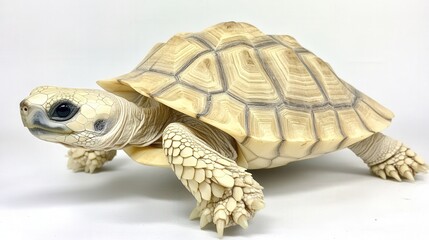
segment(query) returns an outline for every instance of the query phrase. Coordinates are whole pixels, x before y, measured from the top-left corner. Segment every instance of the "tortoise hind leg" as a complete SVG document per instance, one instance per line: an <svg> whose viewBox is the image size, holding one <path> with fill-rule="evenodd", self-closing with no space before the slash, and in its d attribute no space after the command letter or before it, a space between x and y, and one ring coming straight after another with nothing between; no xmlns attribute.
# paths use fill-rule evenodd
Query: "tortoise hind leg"
<svg viewBox="0 0 429 240"><path fill-rule="evenodd" d="M357 156L361 157L364 161L371 169L373 173L382 178L390 177L396 179L397 181L401 181L401 177L413 181L414 179L414 175L420 172L427 172L427 166L420 156L404 145L404 144L381 133L376 133L370 137L352 145L349 147Z"/></svg>
<svg viewBox="0 0 429 240"><path fill-rule="evenodd" d="M245 169L237 165L236 162L222 155L216 151L208 144L209 139L204 140L204 138L214 138L209 134L205 136L196 133L196 129L188 127L181 123L172 123L164 130L163 137L163 147L171 167L182 184L191 192L197 201L197 205L190 215L190 219L200 218L200 226L203 227L211 222L215 223L219 237L223 235L224 228L238 224L246 229L248 219L252 218L256 211L264 207L262 188ZM220 142L217 144L224 144Z"/></svg>

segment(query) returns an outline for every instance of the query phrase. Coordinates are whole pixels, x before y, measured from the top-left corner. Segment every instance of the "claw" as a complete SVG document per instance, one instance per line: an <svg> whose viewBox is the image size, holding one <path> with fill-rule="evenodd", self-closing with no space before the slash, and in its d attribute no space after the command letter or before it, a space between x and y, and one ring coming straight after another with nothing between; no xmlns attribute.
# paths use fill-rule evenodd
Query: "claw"
<svg viewBox="0 0 429 240"><path fill-rule="evenodd" d="M208 217L203 217L203 215L200 219L200 228L204 228L209 222L210 221L206 218Z"/></svg>
<svg viewBox="0 0 429 240"><path fill-rule="evenodd" d="M415 181L415 180L412 173L410 171L406 171L403 175L405 178L411 181Z"/></svg>
<svg viewBox="0 0 429 240"><path fill-rule="evenodd" d="M416 163L417 166L412 166L413 170L417 173L421 173L419 172L426 173L427 171L427 170L424 166L420 165L419 165Z"/></svg>
<svg viewBox="0 0 429 240"><path fill-rule="evenodd" d="M259 210L265 207L265 205L262 201L257 199L258 200L253 201L251 205L251 208L257 211L258 210Z"/></svg>
<svg viewBox="0 0 429 240"><path fill-rule="evenodd" d="M415 156L413 159L420 164L425 165L425 163L423 159L419 156Z"/></svg>
<svg viewBox="0 0 429 240"><path fill-rule="evenodd" d="M376 173L380 178L381 178L385 180L387 179L385 172L382 170L381 170Z"/></svg>
<svg viewBox="0 0 429 240"><path fill-rule="evenodd" d="M210 221L211 223L210 215L210 211L211 210L205 209L202 214L200 218L200 228L204 228Z"/></svg>
<svg viewBox="0 0 429 240"><path fill-rule="evenodd" d="M198 207L197 207L193 209L189 217L190 220L193 220L199 217L200 215L200 211Z"/></svg>
<svg viewBox="0 0 429 240"><path fill-rule="evenodd" d="M238 223L243 229L247 229L248 228L248 224L247 219L245 215L242 215L242 217L241 215L237 221L237 225Z"/></svg>
<svg viewBox="0 0 429 240"><path fill-rule="evenodd" d="M95 173L94 172L97 167L96 165L91 165L90 164L89 169L87 172L93 174L91 173Z"/></svg>
<svg viewBox="0 0 429 240"><path fill-rule="evenodd" d="M420 166L417 162L414 162L408 166L411 167L414 172L417 173L421 172L419 166Z"/></svg>
<svg viewBox="0 0 429 240"><path fill-rule="evenodd" d="M397 181L401 182L402 181L397 171L391 171L390 174L390 176L397 180Z"/></svg>
<svg viewBox="0 0 429 240"><path fill-rule="evenodd" d="M218 235L219 238L223 237L224 230L226 222L227 221L220 219L222 220L218 220L216 224L216 227Z"/></svg>

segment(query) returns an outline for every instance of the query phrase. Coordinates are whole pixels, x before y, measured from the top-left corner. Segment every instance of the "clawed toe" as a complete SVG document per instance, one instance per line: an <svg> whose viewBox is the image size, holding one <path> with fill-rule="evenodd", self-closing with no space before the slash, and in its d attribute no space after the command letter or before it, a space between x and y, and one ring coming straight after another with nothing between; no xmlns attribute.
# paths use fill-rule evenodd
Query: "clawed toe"
<svg viewBox="0 0 429 240"><path fill-rule="evenodd" d="M222 219L220 220L219 220L215 222L217 231L219 237L223 237L224 230L226 222L226 221Z"/></svg>
<svg viewBox="0 0 429 240"><path fill-rule="evenodd" d="M252 218L256 212L264 207L263 195L262 194L261 187L256 187L252 189L247 189L245 193L239 186L234 187L235 191L226 191L221 198L214 198L209 201L203 201L197 204L196 208L191 211L190 218L193 219L200 218L200 227L203 228L212 222L215 226L219 237L223 237L224 229L231 226L238 225L245 229L248 227L248 220ZM245 187L249 188L249 184ZM240 188L239 190L235 188Z"/></svg>
<svg viewBox="0 0 429 240"><path fill-rule="evenodd" d="M211 213L209 209L205 209L202 213L200 219L200 228L204 228L206 225L212 221Z"/></svg>
<svg viewBox="0 0 429 240"><path fill-rule="evenodd" d="M244 229L247 229L248 227L248 223L247 218L244 215L240 216L237 220L233 220Z"/></svg>
<svg viewBox="0 0 429 240"><path fill-rule="evenodd" d="M194 219L200 217L200 227L203 228L211 222L215 225L219 237L223 237L224 229L231 226L238 225L244 229L248 228L248 220L253 217L254 213L257 210L247 207L243 201L230 208L226 208L221 202L215 203L208 203L206 207L202 210L200 206L198 206L190 213L190 218ZM257 203L258 207L262 207L263 203Z"/></svg>
<svg viewBox="0 0 429 240"><path fill-rule="evenodd" d="M382 163L372 166L371 169L376 175L383 179L387 179L389 177L394 179L400 182L402 179L406 179L410 181L414 181L415 180L414 176L418 173L427 173L427 166L424 162L420 156L416 155L416 153L408 148L402 146L396 154L389 159Z"/></svg>
<svg viewBox="0 0 429 240"><path fill-rule="evenodd" d="M397 171L395 170L393 170L389 172L388 175L389 176L395 179L400 182L402 181L402 180L399 175Z"/></svg>

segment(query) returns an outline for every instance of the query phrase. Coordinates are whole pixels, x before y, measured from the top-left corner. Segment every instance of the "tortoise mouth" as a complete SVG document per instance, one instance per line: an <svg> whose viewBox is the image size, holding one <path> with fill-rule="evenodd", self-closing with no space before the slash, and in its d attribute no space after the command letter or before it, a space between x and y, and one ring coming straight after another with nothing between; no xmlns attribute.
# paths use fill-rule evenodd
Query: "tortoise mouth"
<svg viewBox="0 0 429 240"><path fill-rule="evenodd" d="M36 136L47 135L63 135L63 133L55 130L51 129L48 130L41 127L31 127L33 128L28 128L31 133Z"/></svg>
<svg viewBox="0 0 429 240"><path fill-rule="evenodd" d="M41 127L30 127L32 128L28 128L28 129L32 135L40 139L45 140L58 137L60 136L64 136L70 134L67 132L65 132L58 129L48 129Z"/></svg>
<svg viewBox="0 0 429 240"><path fill-rule="evenodd" d="M63 133L65 132L53 131L50 129L48 130L43 128L37 127L31 127L33 128L28 128L28 129L32 135L40 139L48 142L59 143L65 146L66 147L75 147L74 145L70 144L67 143L60 139L65 139L65 138L68 134Z"/></svg>

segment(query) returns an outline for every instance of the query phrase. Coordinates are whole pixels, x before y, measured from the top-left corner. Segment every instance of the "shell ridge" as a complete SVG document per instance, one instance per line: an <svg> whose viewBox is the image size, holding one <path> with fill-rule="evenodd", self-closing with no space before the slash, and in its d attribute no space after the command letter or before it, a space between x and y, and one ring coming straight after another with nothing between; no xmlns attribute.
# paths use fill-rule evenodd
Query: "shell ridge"
<svg viewBox="0 0 429 240"><path fill-rule="evenodd" d="M225 71L222 63L220 59L220 57L217 51L215 51L215 56L216 64L218 71L220 75L220 80L222 85L223 91L226 91L228 88L229 87L227 82L226 80Z"/></svg>
<svg viewBox="0 0 429 240"><path fill-rule="evenodd" d="M145 57L145 59L133 70L137 70L141 68L139 67L141 67L152 57L162 48L165 43L160 43L154 47L152 47L157 49L151 51L149 55Z"/></svg>
<svg viewBox="0 0 429 240"><path fill-rule="evenodd" d="M283 105L285 104L280 104L275 107L275 112L274 110L276 121L276 126L279 131L280 136L282 141L285 141L284 130L280 122L279 112L279 108L282 106L287 107Z"/></svg>
<svg viewBox="0 0 429 240"><path fill-rule="evenodd" d="M295 49L290 46L278 40L275 35L266 35L268 36L276 42L281 45L285 47L294 50L292 49Z"/></svg>
<svg viewBox="0 0 429 240"><path fill-rule="evenodd" d="M168 84L161 89L151 94L152 96L152 97L156 98L157 97L168 90L169 89L178 83L177 77L175 75L174 78L175 76L175 81L172 81L174 82Z"/></svg>
<svg viewBox="0 0 429 240"><path fill-rule="evenodd" d="M357 115L359 119L362 123L363 125L366 129L368 131L374 134L375 132L369 128L363 119L360 113L358 112L360 111L356 111L355 107L352 108L353 110Z"/></svg>
<svg viewBox="0 0 429 240"><path fill-rule="evenodd" d="M227 45L221 47L221 48L214 50L218 52L219 52L227 50L234 47L241 46L246 46L252 48L253 48L255 47L251 44L247 43L243 41L238 41L240 42L235 42L227 44Z"/></svg>
<svg viewBox="0 0 429 240"><path fill-rule="evenodd" d="M205 40L199 36L195 34L188 37L189 38L193 39L199 42L211 50L214 50L213 46L212 46Z"/></svg>
<svg viewBox="0 0 429 240"><path fill-rule="evenodd" d="M278 44L277 42L273 41L267 41L269 42L264 42L257 44L254 45L254 47L258 49L261 48L267 47Z"/></svg>
<svg viewBox="0 0 429 240"><path fill-rule="evenodd" d="M286 99L283 90L278 81L272 72L272 71L266 63L261 57L259 49L256 48L254 49L257 57L258 62L260 63L269 80L275 89L275 90L277 94L281 99L280 99L283 103L285 99Z"/></svg>
<svg viewBox="0 0 429 240"><path fill-rule="evenodd" d="M180 76L176 76L178 80L177 80L180 85L183 85L196 91L206 95L211 95L211 94L189 83L182 80Z"/></svg>
<svg viewBox="0 0 429 240"><path fill-rule="evenodd" d="M194 62L199 58L206 54L210 53L211 52L213 51L211 50L206 50L204 51L203 51L197 54L183 65L174 75L178 76L179 75L185 70Z"/></svg>
<svg viewBox="0 0 429 240"><path fill-rule="evenodd" d="M335 119L338 124L339 129L342 136L345 137L346 137L343 127L341 126L341 122L337 111L334 109L335 117Z"/></svg>
<svg viewBox="0 0 429 240"><path fill-rule="evenodd" d="M313 152L316 146L321 140L320 136L318 136L318 134L316 130L316 126L315 115L313 110L311 110L311 117L312 129L314 136L314 137L316 140L313 144L309 149L309 151L308 155L312 155Z"/></svg>
<svg viewBox="0 0 429 240"><path fill-rule="evenodd" d="M212 105L211 100L212 102L211 96L213 95L209 94L208 93L206 100L206 105L205 107L200 113L196 114L196 118L198 119L202 116L205 116L209 112Z"/></svg>
<svg viewBox="0 0 429 240"><path fill-rule="evenodd" d="M152 72L168 76L173 77L174 77L174 75L170 73L166 72L162 70L156 69L150 69L145 72L150 72L148 71Z"/></svg>
<svg viewBox="0 0 429 240"><path fill-rule="evenodd" d="M249 118L249 106L245 103L244 102L245 106L245 110L244 127L246 134L246 138L242 141L244 142L248 139L250 135Z"/></svg>

